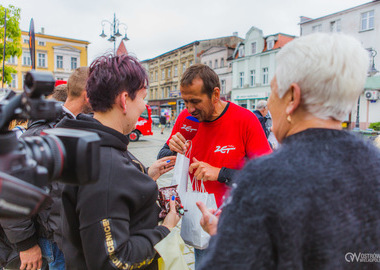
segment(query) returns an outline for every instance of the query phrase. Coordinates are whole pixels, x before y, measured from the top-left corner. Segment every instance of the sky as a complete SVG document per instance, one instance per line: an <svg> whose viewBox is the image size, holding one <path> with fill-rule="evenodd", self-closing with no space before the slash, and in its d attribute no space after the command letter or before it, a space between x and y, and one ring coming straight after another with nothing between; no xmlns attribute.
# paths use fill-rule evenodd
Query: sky
<svg viewBox="0 0 380 270"><path fill-rule="evenodd" d="M1 5L5 6L12 5L21 8L21 17L20 26L22 30L28 31L31 18L34 19L36 32L44 28L45 34L89 41L91 43L88 48L88 65L97 57L105 53L113 51L113 44L99 36L102 31L102 20L113 21L114 13L119 21L127 25L127 35L130 40L126 42L127 51L141 60L149 59L197 40L199 40L229 36L238 31L239 37L244 38L249 29L254 26L262 30L264 35L274 34L279 32L291 35L299 36L299 17L304 16L312 18L317 18L346 9L369 2L370 0L268 0L261 1L249 0L193 0L187 1L179 0L49 0L1 0ZM106 22L105 34L110 35L110 26ZM119 30L124 35L124 25ZM121 39L120 37L117 41L117 46Z"/></svg>

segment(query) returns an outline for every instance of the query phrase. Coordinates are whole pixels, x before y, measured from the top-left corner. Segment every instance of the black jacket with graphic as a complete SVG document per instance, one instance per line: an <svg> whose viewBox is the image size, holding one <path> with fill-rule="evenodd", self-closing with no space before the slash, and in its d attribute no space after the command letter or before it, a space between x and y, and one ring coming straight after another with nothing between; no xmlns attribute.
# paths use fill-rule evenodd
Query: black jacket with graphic
<svg viewBox="0 0 380 270"><path fill-rule="evenodd" d="M146 173L146 169L127 150L128 141L127 137L113 129L104 126L96 120L86 115L78 115L76 120L64 119L57 127L78 129L95 132L101 137L100 159L101 158L99 179L97 183L78 187L72 186L66 186L62 196L64 211L63 234L63 251L65 256L67 269L100 269L104 270L111 269L157 269L157 255L153 246L168 235L170 230L163 226L158 226L158 215L160 210L156 202L158 191L157 185Z"/></svg>

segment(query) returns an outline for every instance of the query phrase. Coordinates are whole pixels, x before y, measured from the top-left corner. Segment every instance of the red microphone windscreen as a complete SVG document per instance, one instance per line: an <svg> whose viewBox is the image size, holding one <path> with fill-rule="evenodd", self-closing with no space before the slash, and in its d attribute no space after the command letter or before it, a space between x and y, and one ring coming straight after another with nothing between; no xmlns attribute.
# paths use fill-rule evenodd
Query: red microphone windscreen
<svg viewBox="0 0 380 270"><path fill-rule="evenodd" d="M196 118L192 116L187 116L183 122L183 123L180 129L180 133L183 135L186 140L192 140L196 134L198 130L199 126L199 120Z"/></svg>

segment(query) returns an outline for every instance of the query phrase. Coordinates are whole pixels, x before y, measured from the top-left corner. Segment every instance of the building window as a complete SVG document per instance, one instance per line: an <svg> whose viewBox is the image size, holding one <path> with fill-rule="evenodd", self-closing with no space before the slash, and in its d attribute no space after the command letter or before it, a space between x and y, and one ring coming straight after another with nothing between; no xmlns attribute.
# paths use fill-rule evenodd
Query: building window
<svg viewBox="0 0 380 270"><path fill-rule="evenodd" d="M216 58L214 68L217 69L218 67L218 60Z"/></svg>
<svg viewBox="0 0 380 270"><path fill-rule="evenodd" d="M154 89L150 89L150 99L154 99Z"/></svg>
<svg viewBox="0 0 380 270"><path fill-rule="evenodd" d="M241 45L239 48L239 57L244 57L244 46Z"/></svg>
<svg viewBox="0 0 380 270"><path fill-rule="evenodd" d="M56 60L56 65L57 69L62 69L63 67L63 56L57 55Z"/></svg>
<svg viewBox="0 0 380 270"><path fill-rule="evenodd" d="M250 86L253 86L251 87L255 86L255 82L256 84L255 79L255 70L251 70L250 73Z"/></svg>
<svg viewBox="0 0 380 270"><path fill-rule="evenodd" d="M38 53L38 66L41 67L46 67L46 54L44 53Z"/></svg>
<svg viewBox="0 0 380 270"><path fill-rule="evenodd" d="M174 91L177 92L177 85L174 85Z"/></svg>
<svg viewBox="0 0 380 270"><path fill-rule="evenodd" d="M8 64L17 65L17 56L11 56L7 61Z"/></svg>
<svg viewBox="0 0 380 270"><path fill-rule="evenodd" d="M374 10L366 12L365 12L361 14L361 31L373 29L374 27Z"/></svg>
<svg viewBox="0 0 380 270"><path fill-rule="evenodd" d="M164 99L165 95L165 88L161 88L161 99Z"/></svg>
<svg viewBox="0 0 380 270"><path fill-rule="evenodd" d="M75 57L71 57L71 70L75 70L77 67L77 58Z"/></svg>
<svg viewBox="0 0 380 270"><path fill-rule="evenodd" d="M221 80L221 94L225 94L226 92L226 81L225 80Z"/></svg>
<svg viewBox="0 0 380 270"><path fill-rule="evenodd" d="M333 32L340 32L341 30L341 21L340 19L335 21L330 22L330 31Z"/></svg>
<svg viewBox="0 0 380 270"><path fill-rule="evenodd" d="M155 81L158 81L158 73L159 72L155 71Z"/></svg>
<svg viewBox="0 0 380 270"><path fill-rule="evenodd" d="M209 67L212 68L212 61L210 59L209 63Z"/></svg>
<svg viewBox="0 0 380 270"><path fill-rule="evenodd" d="M23 42L25 44L29 44L29 39L24 39Z"/></svg>
<svg viewBox="0 0 380 270"><path fill-rule="evenodd" d="M11 74L12 80L10 84L10 87L13 88L17 88L17 74Z"/></svg>
<svg viewBox="0 0 380 270"><path fill-rule="evenodd" d="M41 46L45 46L45 42L43 41L38 41L38 45Z"/></svg>
<svg viewBox="0 0 380 270"><path fill-rule="evenodd" d="M322 25L321 24L317 24L319 25L312 26L312 31L313 33L318 32L322 32Z"/></svg>
<svg viewBox="0 0 380 270"><path fill-rule="evenodd" d="M193 65L193 61L190 61L189 64L189 66L192 66Z"/></svg>
<svg viewBox="0 0 380 270"><path fill-rule="evenodd" d="M252 54L256 54L256 42L252 42L254 43L251 43L251 52Z"/></svg>
<svg viewBox="0 0 380 270"><path fill-rule="evenodd" d="M239 75L240 73L239 83L239 87L242 88L243 88L244 84L244 72L240 72Z"/></svg>
<svg viewBox="0 0 380 270"><path fill-rule="evenodd" d="M220 67L223 68L224 66L224 58L221 58Z"/></svg>
<svg viewBox="0 0 380 270"><path fill-rule="evenodd" d="M178 67L176 66L174 66L174 77L177 77L178 75Z"/></svg>
<svg viewBox="0 0 380 270"><path fill-rule="evenodd" d="M29 51L27 52L23 52L23 60L22 64L25 65L30 66L31 64L31 56Z"/></svg>
<svg viewBox="0 0 380 270"><path fill-rule="evenodd" d="M165 78L165 69L163 69L162 72L162 80L166 79Z"/></svg>
<svg viewBox="0 0 380 270"><path fill-rule="evenodd" d="M267 43L267 50L269 50L273 49L274 45L274 40L269 40Z"/></svg>
<svg viewBox="0 0 380 270"><path fill-rule="evenodd" d="M168 78L171 78L171 68L169 66L168 71Z"/></svg>
<svg viewBox="0 0 380 270"><path fill-rule="evenodd" d="M268 76L268 68L263 68L263 85L267 85L269 83Z"/></svg>
<svg viewBox="0 0 380 270"><path fill-rule="evenodd" d="M186 63L183 63L182 72L183 74L185 72L186 68Z"/></svg>

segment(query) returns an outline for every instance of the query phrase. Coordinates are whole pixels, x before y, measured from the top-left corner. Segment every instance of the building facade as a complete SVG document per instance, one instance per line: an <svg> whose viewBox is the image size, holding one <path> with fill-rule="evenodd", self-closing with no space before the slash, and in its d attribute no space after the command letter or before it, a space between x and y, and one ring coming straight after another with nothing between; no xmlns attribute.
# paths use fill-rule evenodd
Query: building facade
<svg viewBox="0 0 380 270"><path fill-rule="evenodd" d="M36 61L36 71L48 71L53 73L56 80L67 80L73 70L81 66L87 66L88 58L87 48L90 43L87 41L78 40L64 37L53 36L44 34L42 29L41 33L36 33L35 37L36 53L35 57ZM23 91L25 73L31 70L31 56L29 48L29 37L28 32L22 31L21 39L22 43L22 55L19 57L11 57L5 64L14 67L18 72L12 75L12 81L9 87L17 92Z"/></svg>
<svg viewBox="0 0 380 270"><path fill-rule="evenodd" d="M276 66L275 57L281 48L288 42L294 39L296 37L280 33L268 36L264 36L262 30L252 26L251 29L247 32L245 40L237 45L233 55L232 66L232 84L231 101L241 106L250 110L255 110L258 101L268 99L270 94L270 82L274 75Z"/></svg>
<svg viewBox="0 0 380 270"><path fill-rule="evenodd" d="M214 70L219 77L220 81L220 93L223 100L231 100L232 80L232 64L231 62L233 53L236 46L232 47L226 46L215 46L210 48L200 55L200 62L208 66Z"/></svg>
<svg viewBox="0 0 380 270"><path fill-rule="evenodd" d="M164 112L169 114L173 120L185 107L180 92L180 80L181 76L188 67L196 63L200 63L200 57L205 51L214 46L233 46L243 39L236 36L232 36L206 40L196 41L165 53L154 58L142 61L143 66L145 67L149 75L148 103L152 109L152 113L159 115Z"/></svg>
<svg viewBox="0 0 380 270"><path fill-rule="evenodd" d="M351 113L347 116L346 120L349 124L351 128L358 126L362 129L368 128L369 124L373 122L380 122L380 75L377 70L380 68L380 56L376 57L377 52L380 52L380 1L373 1L364 4L318 18L314 19L305 17L301 17L300 26L300 36L318 32L332 33L330 32L339 32L351 35L357 39L362 43L363 47L367 49L369 53L370 62L367 81L362 94L359 99L358 104Z"/></svg>

